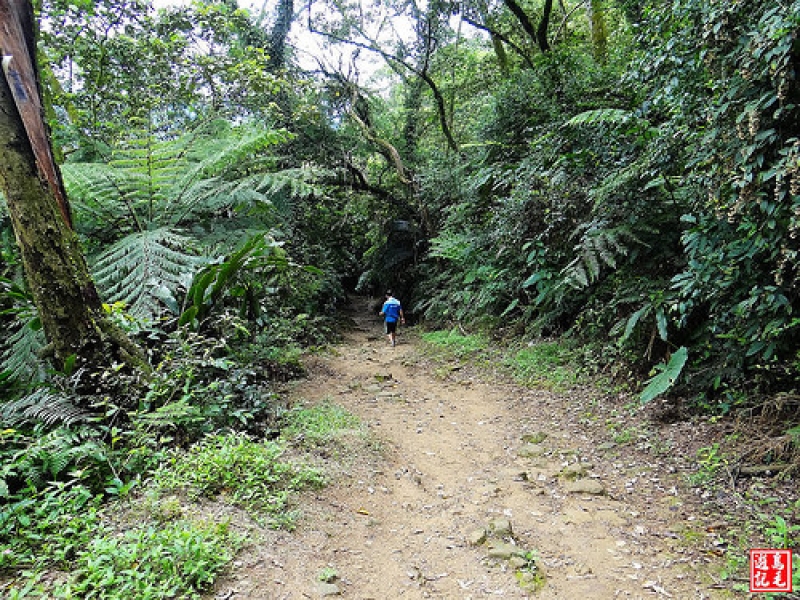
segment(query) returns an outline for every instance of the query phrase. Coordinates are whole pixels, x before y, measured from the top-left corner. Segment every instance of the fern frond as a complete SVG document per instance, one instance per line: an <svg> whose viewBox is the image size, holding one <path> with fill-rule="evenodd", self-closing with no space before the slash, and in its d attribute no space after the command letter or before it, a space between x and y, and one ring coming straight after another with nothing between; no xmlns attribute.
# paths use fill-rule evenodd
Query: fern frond
<svg viewBox="0 0 800 600"><path fill-rule="evenodd" d="M68 426L88 419L93 415L85 410L75 405L70 395L61 391L42 387L16 400L5 403L0 410L4 422L11 426L27 423L41 422L49 426L60 424Z"/></svg>
<svg viewBox="0 0 800 600"><path fill-rule="evenodd" d="M624 256L628 254L628 246L626 242L639 242L628 226L619 226L607 229L604 222L592 222L580 226L573 235L573 237L582 233L580 241L574 248L576 256L562 271L566 283L577 288L584 288L598 279L603 265L616 269L618 256Z"/></svg>
<svg viewBox="0 0 800 600"><path fill-rule="evenodd" d="M586 125L594 125L603 124L618 125L628 123L637 119L637 118L630 110L606 108L586 111L574 116L566 122L566 125L576 127Z"/></svg>
<svg viewBox="0 0 800 600"><path fill-rule="evenodd" d="M0 364L0 372L7 373L10 378L23 383L29 383L35 380L41 380L44 376L44 365L38 354L46 343L45 337L39 325L38 318L35 314L30 314L25 318L18 320L19 326L4 342L5 347Z"/></svg>
<svg viewBox="0 0 800 600"><path fill-rule="evenodd" d="M293 137L287 130L273 130L249 124L247 127L228 128L224 131L216 131L211 135L205 136L200 132L199 140L194 142L188 149L187 157L194 166L186 173L183 183L218 176L234 168L251 161L269 147L285 143Z"/></svg>
<svg viewBox="0 0 800 600"><path fill-rule="evenodd" d="M79 221L93 220L97 223L88 223L89 226L96 225L104 226L109 222L117 222L124 213L133 220L132 205L126 202L126 194L142 185L143 179L141 173L128 173L109 164L81 163L68 163L61 167L64 182L74 209L80 217Z"/></svg>
<svg viewBox="0 0 800 600"><path fill-rule="evenodd" d="M293 206L293 199L305 199L315 196L323 196L324 194L319 186L315 184L317 174L306 168L298 168L296 169L288 169L278 172L262 174L255 183L255 189L264 194L282 217L286 220L290 219Z"/></svg>
<svg viewBox="0 0 800 600"><path fill-rule="evenodd" d="M152 318L160 314L161 307L158 294L154 292L155 288L166 288L175 295L178 288L188 286L194 273L204 260L191 252L192 243L190 239L167 228L161 228L128 235L100 255L94 263L93 272L98 286L106 299L112 302L123 301L131 314L138 317Z"/></svg>
<svg viewBox="0 0 800 600"><path fill-rule="evenodd" d="M135 425L141 426L149 431L156 430L172 429L182 426L200 423L206 419L201 408L193 405L184 397L176 401L168 403L158 408L153 412L137 414L133 420Z"/></svg>

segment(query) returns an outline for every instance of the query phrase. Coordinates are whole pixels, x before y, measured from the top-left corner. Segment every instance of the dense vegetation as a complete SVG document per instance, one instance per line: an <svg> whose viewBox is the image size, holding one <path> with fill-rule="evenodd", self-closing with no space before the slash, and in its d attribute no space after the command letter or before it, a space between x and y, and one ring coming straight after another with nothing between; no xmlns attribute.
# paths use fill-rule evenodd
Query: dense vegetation
<svg viewBox="0 0 800 600"><path fill-rule="evenodd" d="M669 4L621 0L431 3L399 2L357 10L348 4L318 0L296 13L291 2L279 2L273 13L248 11L227 0L156 10L145 0L43 0L38 7L41 79L54 145L79 238L107 315L143 353L147 369L116 362L92 365L72 356L49 362L44 332L26 281L8 212L0 203L0 389L3 399L0 537L29 530L0 556L0 570L75 565L81 574L58 592L69 598L109 584L80 565L103 498L125 496L136 482L154 476L174 448L202 448L185 460L200 460L204 447L230 448L231 456L277 456L279 448L252 445L238 434L274 438L283 424L279 382L301 373L300 352L329 340L337 308L350 292L375 293L391 285L416 319L521 341L570 336L591 368L623 379L646 398L671 393L693 411L716 415L768 407L782 417L789 449L795 446L800 337L798 258L800 219L800 41L800 2L788 0L674 0ZM226 531L192 527L162 516L176 527L136 533L130 540L94 539L115 560L140 560L136 552L163 545L196 544L217 558L236 546ZM75 508L85 516L58 545L46 541ZM314 474L286 472L276 495L316 481ZM213 580L214 564L190 565L193 591ZM309 57L312 37L323 49Z"/></svg>

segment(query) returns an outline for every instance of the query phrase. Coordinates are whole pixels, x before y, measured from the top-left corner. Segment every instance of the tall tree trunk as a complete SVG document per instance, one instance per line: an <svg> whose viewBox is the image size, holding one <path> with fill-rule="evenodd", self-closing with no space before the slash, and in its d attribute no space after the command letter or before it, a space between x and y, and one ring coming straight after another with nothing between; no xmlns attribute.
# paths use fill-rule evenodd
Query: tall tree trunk
<svg viewBox="0 0 800 600"><path fill-rule="evenodd" d="M418 145L420 132L419 133L420 111L422 104L423 81L420 77L416 77L409 80L406 87L404 103L404 112L405 110L403 136L404 140L403 151L404 159L414 166L417 156Z"/></svg>
<svg viewBox="0 0 800 600"><path fill-rule="evenodd" d="M549 24L553 6L553 0L545 0L544 4L542 17L539 22L538 26L535 28L530 18L519 3L514 0L503 0L505 4L516 18L526 33L537 46L542 53L548 52L551 48L548 39Z"/></svg>
<svg viewBox="0 0 800 600"><path fill-rule="evenodd" d="M498 63L498 65L503 76L508 76L509 72L508 57L503 45L502 39L496 34L491 34L491 41Z"/></svg>
<svg viewBox="0 0 800 600"><path fill-rule="evenodd" d="M607 31L603 4L603 0L591 0L587 6L589 23L591 31L593 54L596 60L601 64L606 62L607 54Z"/></svg>
<svg viewBox="0 0 800 600"><path fill-rule="evenodd" d="M104 316L100 300L68 218L57 200L58 194L66 199L55 162L48 168L42 166L41 141L29 133L40 127L51 159L49 133L43 120L36 64L30 49L34 49L33 11L30 1L0 0L0 21L5 29L0 39L3 73L0 77L0 173L0 187L5 197L26 275L56 367L61 368L70 356L76 355L80 363L107 364L118 361L144 366L145 362L139 349ZM38 114L39 123L34 128L30 122L30 114ZM54 193L53 180L58 182L59 190Z"/></svg>
<svg viewBox="0 0 800 600"><path fill-rule="evenodd" d="M269 55L268 68L271 72L276 73L284 69L286 64L286 41L291 28L294 16L294 4L293 0L279 0L276 10L276 18L269 37Z"/></svg>
<svg viewBox="0 0 800 600"><path fill-rule="evenodd" d="M504 0L505 4L516 18L526 33L531 39L534 42L538 45L538 41L535 28L529 17L522 7L514 0Z"/></svg>

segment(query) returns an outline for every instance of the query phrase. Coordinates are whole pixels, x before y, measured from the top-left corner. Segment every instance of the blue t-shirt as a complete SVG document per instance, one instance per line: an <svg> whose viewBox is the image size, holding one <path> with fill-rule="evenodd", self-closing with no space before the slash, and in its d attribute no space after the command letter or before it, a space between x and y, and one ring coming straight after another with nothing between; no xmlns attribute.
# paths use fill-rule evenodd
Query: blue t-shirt
<svg viewBox="0 0 800 600"><path fill-rule="evenodd" d="M401 308L401 304L396 298L390 297L392 298L387 299L382 308L382 312L384 313L386 323L387 322L397 322L399 319Z"/></svg>

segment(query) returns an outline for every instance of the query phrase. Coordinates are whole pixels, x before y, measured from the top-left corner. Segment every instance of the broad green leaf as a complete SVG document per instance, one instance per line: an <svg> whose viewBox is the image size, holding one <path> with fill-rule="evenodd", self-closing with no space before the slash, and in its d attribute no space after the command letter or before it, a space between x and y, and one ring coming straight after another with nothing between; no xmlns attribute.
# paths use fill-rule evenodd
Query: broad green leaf
<svg viewBox="0 0 800 600"><path fill-rule="evenodd" d="M642 403L647 403L667 391L674 385L682 371L688 357L688 352L686 347L681 347L673 353L669 361L665 366L661 365L662 371L649 380L648 384L639 396Z"/></svg>

